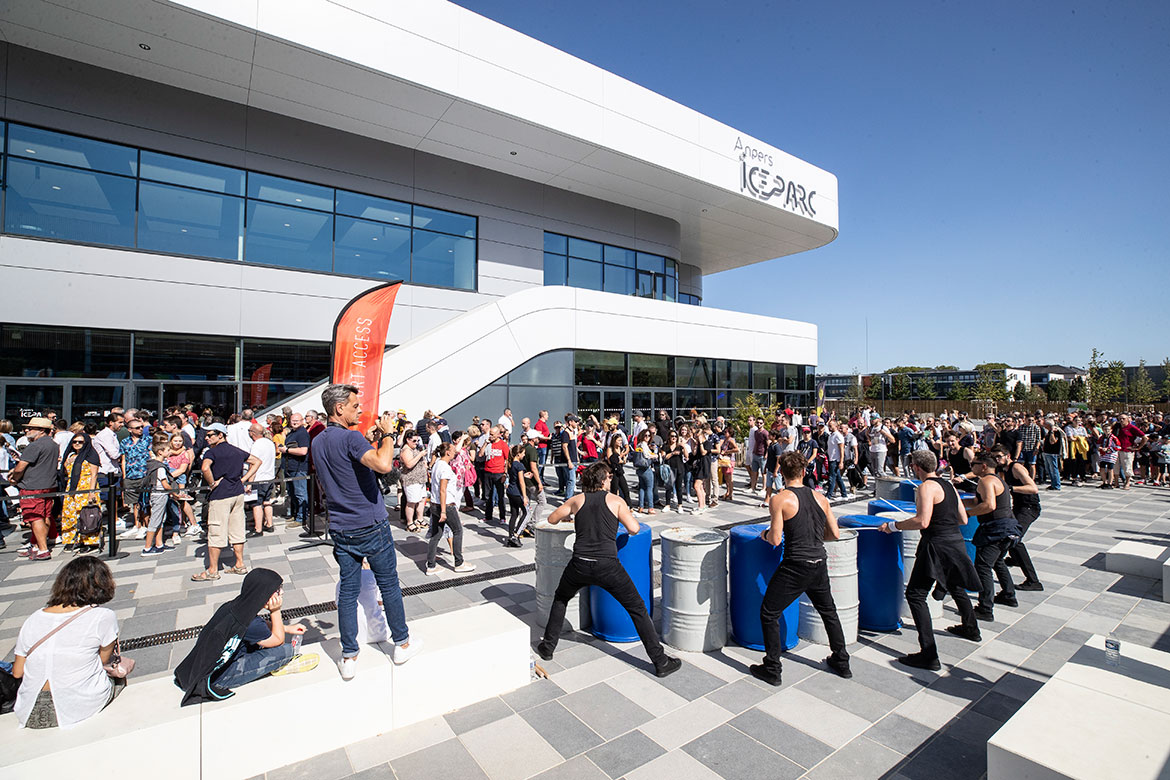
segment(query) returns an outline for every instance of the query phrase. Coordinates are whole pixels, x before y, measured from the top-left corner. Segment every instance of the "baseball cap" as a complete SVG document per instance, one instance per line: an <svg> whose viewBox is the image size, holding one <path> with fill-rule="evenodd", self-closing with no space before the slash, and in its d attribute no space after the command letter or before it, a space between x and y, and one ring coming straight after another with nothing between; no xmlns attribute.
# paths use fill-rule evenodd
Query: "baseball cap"
<svg viewBox="0 0 1170 780"><path fill-rule="evenodd" d="M811 428L808 426L802 426L801 431L804 432L811 432Z"/></svg>
<svg viewBox="0 0 1170 780"><path fill-rule="evenodd" d="M212 423L204 427L204 430L208 432L217 432L225 436L228 434L227 428L221 423Z"/></svg>

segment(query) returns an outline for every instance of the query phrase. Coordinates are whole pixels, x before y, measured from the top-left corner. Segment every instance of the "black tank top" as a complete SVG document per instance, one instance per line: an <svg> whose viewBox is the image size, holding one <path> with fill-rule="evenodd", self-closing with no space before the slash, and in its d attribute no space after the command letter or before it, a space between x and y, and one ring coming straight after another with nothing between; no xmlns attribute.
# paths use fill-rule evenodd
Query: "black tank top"
<svg viewBox="0 0 1170 780"><path fill-rule="evenodd" d="M606 490L584 493L584 504L575 516L574 524L576 528L573 556L589 559L617 559L616 539L619 523L617 516L608 507L606 501L609 494Z"/></svg>
<svg viewBox="0 0 1170 780"><path fill-rule="evenodd" d="M1000 482L1002 490L1000 494L995 497L995 507L993 511L990 515L980 515L979 520L980 524L990 524L999 520L1010 519L1014 519L1011 506L1010 492L1005 482L998 475L994 475L996 479Z"/></svg>
<svg viewBox="0 0 1170 780"><path fill-rule="evenodd" d="M921 532L923 539L947 539L951 537L962 538L960 527L964 524L965 514L960 500L957 491L951 483L939 477L933 477L928 480L935 482L943 489L944 497L942 501L934 505L930 524Z"/></svg>
<svg viewBox="0 0 1170 780"><path fill-rule="evenodd" d="M827 518L817 501L813 489L806 487L787 487L798 499L798 508L796 514L784 522L783 528L784 540L783 560L822 560L826 558L824 543L824 537Z"/></svg>
<svg viewBox="0 0 1170 780"><path fill-rule="evenodd" d="M957 477L972 472L971 464L964 454L964 448L960 447L958 451L954 453L948 454L948 458L953 470L954 476Z"/></svg>
<svg viewBox="0 0 1170 780"><path fill-rule="evenodd" d="M1015 471L1014 464L1010 464L1005 474L1007 483L1012 490L1011 495L1011 500L1014 512L1023 509L1039 509L1040 505L1038 494L1025 494L1015 492L1015 488L1023 486L1025 483L1014 476Z"/></svg>

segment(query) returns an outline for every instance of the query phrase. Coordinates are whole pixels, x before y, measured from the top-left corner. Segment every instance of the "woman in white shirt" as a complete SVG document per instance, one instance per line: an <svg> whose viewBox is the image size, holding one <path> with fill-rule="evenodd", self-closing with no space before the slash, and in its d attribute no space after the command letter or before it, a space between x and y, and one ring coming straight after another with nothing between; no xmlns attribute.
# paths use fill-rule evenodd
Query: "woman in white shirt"
<svg viewBox="0 0 1170 780"><path fill-rule="evenodd" d="M453 537L454 571L460 573L473 571L476 565L464 562L462 551L463 530L458 511L459 493L457 476L449 464L458 451L453 444L443 442L436 451L437 458L431 471L430 494L430 527L428 537L428 553L425 571L427 575L437 574L438 570L436 559L438 545L443 536L443 526L450 527Z"/></svg>
<svg viewBox="0 0 1170 780"><path fill-rule="evenodd" d="M46 608L29 615L20 630L15 650L13 677L22 678L14 709L21 726L29 728L70 727L98 713L122 690L102 667L111 661L118 633L117 618L112 610L97 605L109 602L116 592L112 573L103 561L92 557L79 557L69 561L57 576Z"/></svg>

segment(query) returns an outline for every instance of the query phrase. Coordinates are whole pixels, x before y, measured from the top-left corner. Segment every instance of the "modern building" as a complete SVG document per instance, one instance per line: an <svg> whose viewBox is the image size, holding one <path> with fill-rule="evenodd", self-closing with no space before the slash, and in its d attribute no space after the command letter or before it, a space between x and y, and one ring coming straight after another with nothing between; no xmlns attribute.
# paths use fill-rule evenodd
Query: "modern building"
<svg viewBox="0 0 1170 780"><path fill-rule="evenodd" d="M328 374L332 326L345 302L379 282L404 280L390 324L382 407L497 413L506 404L527 415L537 410L730 409L737 397L755 391L786 404L809 406L818 353L815 325L702 307L704 275L821 247L837 236L837 183L834 175L606 71L447 2L372 3L367 0L254 0L110 0L88 4L26 0L0 9L3 99L0 270L7 293L0 325L0 409L17 419L49 406L74 419L118 404L158 409L181 402L230 409L288 402L318 407L316 389Z"/></svg>
<svg viewBox="0 0 1170 780"><path fill-rule="evenodd" d="M1082 368L1052 364L1025 366L1021 368L1031 373L1032 380L1031 384L1047 391L1049 382L1055 380L1062 380L1069 382L1078 377L1086 381L1089 373Z"/></svg>
<svg viewBox="0 0 1170 780"><path fill-rule="evenodd" d="M851 385L857 385L860 396L876 391L880 397L894 398L900 390L895 388L896 377L903 376L908 380L908 399L922 399L922 383L928 383L933 389L931 399L946 399L953 391L956 386L963 387L964 397L971 397L980 375L978 370L943 369L938 370L861 375L851 374L823 374L818 376L818 381L825 383L827 400L843 399ZM1007 392L1012 393L1018 383L1030 388L1033 376L1027 369L1007 368L994 370L994 378L1002 381ZM880 389L871 391L871 387Z"/></svg>

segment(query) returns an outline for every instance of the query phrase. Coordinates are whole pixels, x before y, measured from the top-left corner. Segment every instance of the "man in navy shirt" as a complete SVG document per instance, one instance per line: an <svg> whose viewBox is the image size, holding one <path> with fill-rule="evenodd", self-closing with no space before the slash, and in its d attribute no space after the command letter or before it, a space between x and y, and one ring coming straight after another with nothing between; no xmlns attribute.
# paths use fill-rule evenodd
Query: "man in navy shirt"
<svg viewBox="0 0 1170 780"><path fill-rule="evenodd" d="M290 479L288 495L292 506L290 525L298 526L306 523L308 515L308 483L304 478L308 473L308 457L310 442L309 432L304 426L304 417L298 413L294 413L289 416L290 431L286 437L283 447L285 475Z"/></svg>
<svg viewBox="0 0 1170 780"><path fill-rule="evenodd" d="M208 569L191 577L192 581L201 582L220 579L219 566L220 551L230 544L235 554L235 564L227 570L235 574L247 574L242 553L245 539L244 492L243 482L252 480L260 466L260 459L226 442L228 429L221 423L213 423L205 428L208 448L203 455L201 469L204 480L209 485L207 535Z"/></svg>
<svg viewBox="0 0 1170 780"><path fill-rule="evenodd" d="M359 646L357 640L357 601L361 587L362 563L367 560L378 585L395 647L392 656L393 663L401 664L418 652L420 642L410 640L396 567L396 554L386 509L375 473L389 473L393 467L395 419L389 414L383 414L375 426L382 439L374 449L362 433L350 427L358 423L361 412L357 388L351 385L331 384L321 393L328 420L328 427L311 441L310 454L325 500L335 557L340 569L338 608L342 653L339 668L343 681L354 677Z"/></svg>

